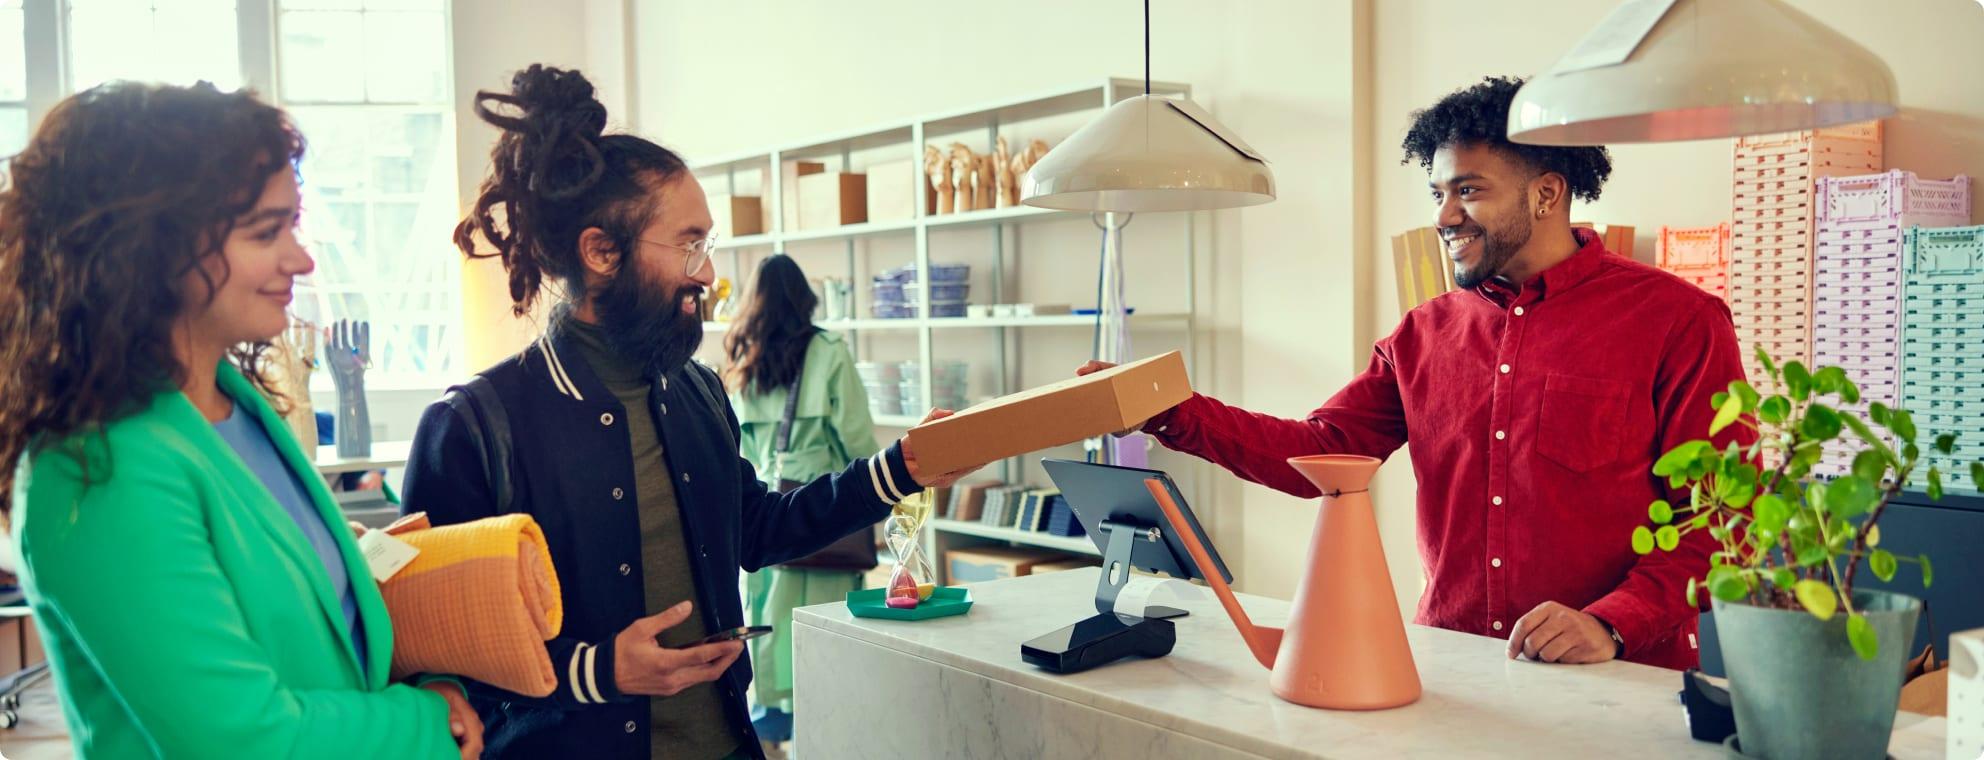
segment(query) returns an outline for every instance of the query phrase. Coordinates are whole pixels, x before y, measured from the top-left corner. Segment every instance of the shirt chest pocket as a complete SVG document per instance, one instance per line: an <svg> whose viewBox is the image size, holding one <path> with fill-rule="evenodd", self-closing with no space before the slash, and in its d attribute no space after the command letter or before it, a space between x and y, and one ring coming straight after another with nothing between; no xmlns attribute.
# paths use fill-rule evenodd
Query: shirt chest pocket
<svg viewBox="0 0 1984 760"><path fill-rule="evenodd" d="M1546 377L1544 397L1541 404L1537 450L1541 456L1574 472L1587 472L1617 461L1628 448L1629 433L1625 430L1632 391L1631 384L1621 381L1552 373Z"/></svg>

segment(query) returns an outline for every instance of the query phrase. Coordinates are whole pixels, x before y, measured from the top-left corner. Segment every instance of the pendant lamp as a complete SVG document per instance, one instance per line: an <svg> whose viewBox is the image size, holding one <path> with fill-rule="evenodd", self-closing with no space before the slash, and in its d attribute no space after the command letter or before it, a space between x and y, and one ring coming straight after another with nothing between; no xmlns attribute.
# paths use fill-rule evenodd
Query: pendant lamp
<svg viewBox="0 0 1984 760"><path fill-rule="evenodd" d="M1020 187L1024 205L1063 210L1098 212L1147 212L1208 210L1265 204L1275 199L1274 177L1265 159L1207 112L1191 101L1149 95L1149 3L1145 1L1145 94L1116 103L1050 151L1025 174Z"/></svg>
<svg viewBox="0 0 1984 760"><path fill-rule="evenodd" d="M1780 0L1627 0L1550 70L1529 80L1517 93L1509 111L1507 133L1513 142L1543 145L1593 145L1694 140L1804 130L1887 117L1897 112L1896 78L1883 61L1847 37Z"/></svg>

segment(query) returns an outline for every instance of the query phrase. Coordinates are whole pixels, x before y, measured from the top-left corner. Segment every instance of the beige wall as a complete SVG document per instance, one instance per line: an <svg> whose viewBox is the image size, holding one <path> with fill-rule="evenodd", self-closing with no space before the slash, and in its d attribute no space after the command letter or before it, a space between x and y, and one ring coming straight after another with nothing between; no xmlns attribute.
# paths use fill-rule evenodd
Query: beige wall
<svg viewBox="0 0 1984 760"><path fill-rule="evenodd" d="M1396 164L1410 111L1430 104L1445 93L1491 74L1527 75L1544 69L1611 10L1612 3L1512 0L1495 4L1492 12L1471 12L1477 6L1444 0L1387 0L1376 3L1374 145L1378 169L1374 204L1377 244L1406 229L1433 223L1421 170ZM1792 5L1855 39L1888 62L1899 84L1903 112L1887 124L1884 148L1888 166L1939 178L1961 173L1984 178L1984 78L1975 73L1984 70L1984 11L1975 0L1791 0ZM1573 213L1582 219L1637 226L1636 254L1651 260L1654 230L1660 226L1702 226L1727 220L1731 213L1731 140L1687 143L1612 147L1614 171L1601 200ZM1407 457L1402 452L1382 470L1374 491L1400 602L1409 608L1422 588L1413 543L1413 483ZM1381 334L1361 337L1364 344L1390 330L1399 315L1387 248L1374 243L1366 251L1378 262L1376 284L1361 304Z"/></svg>

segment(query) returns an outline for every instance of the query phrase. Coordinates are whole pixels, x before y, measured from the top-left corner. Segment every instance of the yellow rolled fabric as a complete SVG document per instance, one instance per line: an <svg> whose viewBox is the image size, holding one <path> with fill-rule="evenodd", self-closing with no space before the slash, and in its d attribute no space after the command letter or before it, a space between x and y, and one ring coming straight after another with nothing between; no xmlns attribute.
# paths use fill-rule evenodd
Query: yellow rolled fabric
<svg viewBox="0 0 1984 760"><path fill-rule="evenodd" d="M394 629L393 678L420 673L460 675L525 695L542 698L555 690L558 680L543 642L557 636L562 626L562 604L559 584L542 531L529 515L514 514L431 528L423 512L407 516L384 530L420 550L416 558L380 586Z"/></svg>

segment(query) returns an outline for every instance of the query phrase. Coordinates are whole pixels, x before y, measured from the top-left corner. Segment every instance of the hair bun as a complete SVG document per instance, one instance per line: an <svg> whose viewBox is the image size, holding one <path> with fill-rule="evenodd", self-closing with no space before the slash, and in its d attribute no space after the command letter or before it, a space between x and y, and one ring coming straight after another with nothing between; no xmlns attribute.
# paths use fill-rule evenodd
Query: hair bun
<svg viewBox="0 0 1984 760"><path fill-rule="evenodd" d="M594 86L578 71L533 64L512 78L512 95L517 106L523 110L526 121L542 124L549 123L562 127L559 131L589 138L596 137L604 132L607 120L606 107L596 99Z"/></svg>

